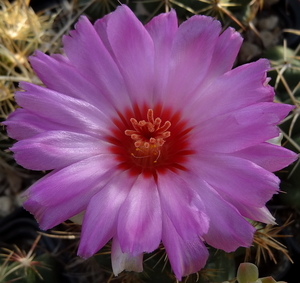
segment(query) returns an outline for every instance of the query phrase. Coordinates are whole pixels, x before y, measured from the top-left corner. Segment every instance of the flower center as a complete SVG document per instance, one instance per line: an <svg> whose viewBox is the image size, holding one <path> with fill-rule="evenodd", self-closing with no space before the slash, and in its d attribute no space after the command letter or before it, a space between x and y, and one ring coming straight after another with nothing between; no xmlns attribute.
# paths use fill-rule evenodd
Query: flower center
<svg viewBox="0 0 300 283"><path fill-rule="evenodd" d="M153 108L146 105L141 106L135 105L129 109L126 109L121 112L117 112L118 116L113 119L114 127L112 127L110 133L106 138L109 145L109 151L114 154L119 169L128 171L129 174L136 176L140 174L146 177L153 176L155 180L159 174L163 174L169 170L176 172L187 170L187 162L194 153L193 147L191 144L191 135L194 128L188 125L188 121L184 119L179 111L174 111L168 107L164 107L160 104L156 104Z"/></svg>
<svg viewBox="0 0 300 283"><path fill-rule="evenodd" d="M148 109L147 114L147 120L149 121L141 120L138 122L135 118L131 118L130 121L134 130L125 130L125 135L130 137L134 141L135 151L130 154L135 158L149 158L151 162L156 163L159 158L161 154L161 148L164 144L166 138L170 137L171 133L170 131L166 131L171 127L171 121L166 121L162 126L162 120L158 117L154 119L154 114L152 109Z"/></svg>

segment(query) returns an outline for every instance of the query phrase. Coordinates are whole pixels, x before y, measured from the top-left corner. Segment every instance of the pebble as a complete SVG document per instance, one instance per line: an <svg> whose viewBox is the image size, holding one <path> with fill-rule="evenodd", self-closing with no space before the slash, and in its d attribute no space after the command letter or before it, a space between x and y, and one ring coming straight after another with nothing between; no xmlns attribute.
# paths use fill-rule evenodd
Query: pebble
<svg viewBox="0 0 300 283"><path fill-rule="evenodd" d="M23 192L18 193L15 197L15 206L17 207L21 207L23 204L25 200L25 197L21 196L23 195Z"/></svg>
<svg viewBox="0 0 300 283"><path fill-rule="evenodd" d="M4 217L8 215L12 212L13 208L13 204L11 198L7 196L1 196L0 199L0 217Z"/></svg>
<svg viewBox="0 0 300 283"><path fill-rule="evenodd" d="M250 42L245 41L242 45L242 46L239 53L239 60L242 62L248 62L253 58L261 54L262 51L261 50L258 46Z"/></svg>
<svg viewBox="0 0 300 283"><path fill-rule="evenodd" d="M278 41L278 35L269 31L263 30L265 31L261 31L260 34L261 39L265 48L267 49L275 46Z"/></svg>
<svg viewBox="0 0 300 283"><path fill-rule="evenodd" d="M263 30L265 30L270 31L274 29L278 26L279 22L279 18L275 15L271 15L271 16L258 20L257 25L258 29L262 31Z"/></svg>

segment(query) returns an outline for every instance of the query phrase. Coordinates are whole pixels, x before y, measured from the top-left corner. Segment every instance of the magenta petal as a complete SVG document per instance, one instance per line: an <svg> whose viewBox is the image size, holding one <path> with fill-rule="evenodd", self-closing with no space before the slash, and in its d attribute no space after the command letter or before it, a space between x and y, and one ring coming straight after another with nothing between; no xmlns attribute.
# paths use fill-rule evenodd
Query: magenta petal
<svg viewBox="0 0 300 283"><path fill-rule="evenodd" d="M99 250L113 237L117 234L117 221L120 208L123 204L135 180L134 178L129 178L127 172L125 172L120 175L118 175L113 178L96 194L92 197L88 205L84 216L80 243L78 251L78 255L86 258L91 256Z"/></svg>
<svg viewBox="0 0 300 283"><path fill-rule="evenodd" d="M235 206L243 216L255 221L258 221L263 223L275 225L276 223L275 219L268 209L265 206L260 208L246 206L239 203L235 205Z"/></svg>
<svg viewBox="0 0 300 283"><path fill-rule="evenodd" d="M32 138L30 138L17 142L11 149L14 153L14 157L19 164L28 169L35 170L48 170L65 167L84 159L107 152L107 145L97 138L84 134L61 131L47 131L47 132L37 135Z"/></svg>
<svg viewBox="0 0 300 283"><path fill-rule="evenodd" d="M205 210L199 210L195 205L195 201L201 202L198 196L190 187L190 186L185 179L172 172L168 172L168 174L161 174L157 180L162 208L172 223L177 232L183 240L189 241L198 235L201 235L207 231L209 224L209 218L208 218Z"/></svg>
<svg viewBox="0 0 300 283"><path fill-rule="evenodd" d="M6 121L1 124L7 125L7 131L10 137L19 140L30 138L36 135L43 133L43 132L55 130L59 131L63 131L67 128L64 125L49 121L48 119L37 116L33 114L29 111L24 109L18 108L14 112L10 114Z"/></svg>
<svg viewBox="0 0 300 283"><path fill-rule="evenodd" d="M145 102L145 97L151 97L153 94L153 86L154 82L153 77L154 67L154 49L152 39L140 21L136 17L132 11L127 6L123 5L117 8L115 12L110 15L107 22L107 34L109 42L115 57L116 62L124 79L127 90L134 103ZM121 91L118 95L122 95Z"/></svg>
<svg viewBox="0 0 300 283"><path fill-rule="evenodd" d="M206 234L202 236L207 243L218 249L221 249L227 252L231 252L235 250L240 246L248 247L252 244L253 236L255 229L250 223L241 216L237 209L223 199L221 197L213 188L203 182L202 185L199 180L199 188L198 190L199 194L204 201L205 207L210 220L209 230Z"/></svg>
<svg viewBox="0 0 300 283"><path fill-rule="evenodd" d="M197 161L193 163L193 172L198 175L222 195L222 193L239 202L256 207L262 207L271 198L273 194L277 193L279 188L279 180L275 175L251 162L243 159L228 155L214 154L209 155L203 155L199 156Z"/></svg>
<svg viewBox="0 0 300 283"><path fill-rule="evenodd" d="M230 71L235 61L243 40L239 32L237 32L232 28L229 27L221 34L217 40L212 57L208 71L207 70L205 81L203 82L204 84L215 83L214 79L228 71Z"/></svg>
<svg viewBox="0 0 300 283"><path fill-rule="evenodd" d="M205 79L205 75L209 67L212 57L214 51L214 47L217 41L221 28L220 22L216 21L209 17L196 15L190 18L180 25L174 39L172 48L169 68L170 72L168 83L168 87L165 95L165 101L169 103L166 105L182 105L182 99L185 98L185 103L189 103L190 96L193 94L197 96L200 94L193 93L197 86Z"/></svg>
<svg viewBox="0 0 300 283"><path fill-rule="evenodd" d="M42 87L27 83L22 83L22 86L27 92L17 92L15 95L16 100L19 105L25 109L36 115L44 118L52 122L65 125L65 130L93 134L97 136L102 133L106 133L111 125L111 121L105 114L105 109L100 109L84 101L67 96Z"/></svg>
<svg viewBox="0 0 300 283"><path fill-rule="evenodd" d="M73 164L58 171L53 171L30 187L24 194L27 199L23 204L24 208L34 215L40 224L41 229L45 230L53 227L77 214L85 209L90 199L101 187L107 183L107 179L112 177L113 174L116 174L115 162L110 155L98 155Z"/></svg>
<svg viewBox="0 0 300 283"><path fill-rule="evenodd" d="M208 151L221 152L225 153L237 151L266 141L279 135L279 130L276 125L294 108L285 104L279 104L268 102L262 102L222 115L212 118L201 123L196 127L197 131L193 136L194 138L192 142L195 142L194 147Z"/></svg>
<svg viewBox="0 0 300 283"><path fill-rule="evenodd" d="M75 27L76 30L70 32L70 36L66 36L63 38L64 50L72 65L82 74L91 81L95 83L100 90L102 95L106 96L106 99L110 99L114 106L121 107L124 103L128 103L128 95L126 91L124 79L122 77L118 68L113 59L102 42L94 27L93 26L86 17L82 16L79 20Z"/></svg>
<svg viewBox="0 0 300 283"><path fill-rule="evenodd" d="M257 221L268 224L276 224L275 219L269 211L265 206L259 207L254 207L250 205L244 204L246 203L241 203L232 198L224 196L223 197L227 202L231 204L238 210L241 215L247 218L252 220Z"/></svg>
<svg viewBox="0 0 300 283"><path fill-rule="evenodd" d="M267 143L263 143L232 153L232 155L249 160L253 162L271 172L274 172L284 168L293 162L298 158L297 154L280 146L275 145L265 142Z"/></svg>
<svg viewBox="0 0 300 283"><path fill-rule="evenodd" d="M116 276L121 272L124 270L129 271L142 272L143 270L143 255L142 253L135 256L133 256L127 253L122 252L118 238L116 235L113 239L112 246L111 255L112 263L112 267L114 275Z"/></svg>
<svg viewBox="0 0 300 283"><path fill-rule="evenodd" d="M92 80L86 73L82 72L82 70L72 66L70 61L66 58L58 54L50 56L46 55L39 51L35 51L35 56L30 56L30 62L35 71L44 84L49 88L53 90L70 96L78 99L82 99L98 107L103 107L105 104L105 108L112 109L115 107L111 102L111 98L104 94L106 94L96 81ZM127 98L123 95L123 99Z"/></svg>
<svg viewBox="0 0 300 283"><path fill-rule="evenodd" d="M201 84L201 88L197 91L202 95L197 95L191 106L186 109L187 113L191 118L198 121L202 121L228 113L259 102L269 102L273 101L274 95L274 89L265 84L266 78L266 72L270 67L269 62L265 59L261 59L257 61L249 64L240 66L214 79L210 86L206 80L206 89ZM199 111L198 109L199 105L205 105L209 111ZM215 72L218 72L219 68L214 68Z"/></svg>
<svg viewBox="0 0 300 283"><path fill-rule="evenodd" d="M173 41L175 36L178 29L178 23L176 14L174 10L171 10L171 12L165 14L161 14L151 20L145 27L149 33L153 41L155 54L154 63L154 94L157 100L159 100L161 96L165 94L165 90L167 85L169 74L169 68L171 52Z"/></svg>
<svg viewBox="0 0 300 283"><path fill-rule="evenodd" d="M200 238L196 236L187 241L181 238L169 217L164 212L163 217L163 228L162 241L165 247L172 269L175 274L176 278L180 281L182 277L198 271L203 268L205 264L209 254L207 249Z"/></svg>
<svg viewBox="0 0 300 283"><path fill-rule="evenodd" d="M118 237L122 251L125 253L129 253L134 256L135 256L143 252L151 252L158 247L161 239L161 231L162 227L161 218L161 205L156 185L153 178L146 178L140 174L137 178L130 191L120 210L118 218Z"/></svg>
<svg viewBox="0 0 300 283"><path fill-rule="evenodd" d="M107 14L103 17L99 19L95 22L94 27L100 38L102 42L102 43L110 54L113 59L115 59L115 56L113 52L108 38L107 29L107 25L109 20L112 16L112 13L108 13L110 14Z"/></svg>

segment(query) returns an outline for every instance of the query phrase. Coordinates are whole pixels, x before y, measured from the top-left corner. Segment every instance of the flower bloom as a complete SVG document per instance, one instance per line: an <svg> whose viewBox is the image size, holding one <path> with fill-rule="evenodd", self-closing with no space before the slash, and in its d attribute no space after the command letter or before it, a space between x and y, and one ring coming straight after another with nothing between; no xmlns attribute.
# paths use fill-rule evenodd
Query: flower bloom
<svg viewBox="0 0 300 283"><path fill-rule="evenodd" d="M5 123L10 137L20 140L12 147L16 161L21 165L31 170L53 170L27 190L24 207L36 217L42 229L48 229L85 210L78 254L83 257L91 257L112 238L112 264L115 275L124 270L142 271L143 252L153 252L162 241L177 279L201 269L209 256L205 243L230 253L240 246L251 246L254 230L245 217L270 224L274 221L264 204L278 191L279 179L272 173L288 165L297 158L293 152L265 141L279 135L277 124L293 109L288 105L273 103L274 91L267 83L266 72L270 66L266 59L231 69L242 41L241 36L230 27L221 34L220 22L205 16L193 16L178 27L175 11L159 15L143 26L127 6L123 5L92 25L85 17L81 17L74 31L63 38L65 56L56 54L49 56L37 51L31 59L33 68L46 87L37 86L29 83L20 83L25 91L16 93L16 101L21 107L11 114Z"/></svg>

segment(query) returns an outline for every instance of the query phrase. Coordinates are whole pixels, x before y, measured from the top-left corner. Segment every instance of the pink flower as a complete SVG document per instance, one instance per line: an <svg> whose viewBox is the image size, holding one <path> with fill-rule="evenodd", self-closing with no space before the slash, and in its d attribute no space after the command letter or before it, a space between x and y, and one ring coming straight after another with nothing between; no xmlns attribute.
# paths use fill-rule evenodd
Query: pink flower
<svg viewBox="0 0 300 283"><path fill-rule="evenodd" d="M177 279L201 269L209 256L205 243L230 253L240 246L251 246L254 230L245 218L270 223L275 221L264 205L278 190L279 180L272 172L285 167L296 159L296 154L281 147L265 142L279 135L278 123L293 109L288 105L273 103L274 91L267 83L266 72L270 66L266 59L231 69L242 41L241 36L230 27L221 34L221 23L209 17L195 15L178 27L175 11L156 16L145 28L124 4L114 12L97 21L94 26L82 16L73 31L63 39L65 57L57 54L50 56L37 52L31 59L32 66L46 87L42 87L27 83L20 83L25 92L16 92L16 101L22 107L11 114L5 123L10 137L20 140L11 148L19 165L34 170L54 170L27 190L24 207L36 217L42 229L48 229L85 210L78 255L89 258L112 239L112 266L116 275L124 269L141 271L143 254L154 251L162 241Z"/></svg>

